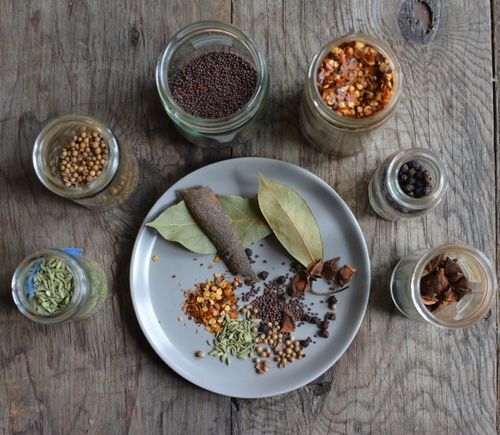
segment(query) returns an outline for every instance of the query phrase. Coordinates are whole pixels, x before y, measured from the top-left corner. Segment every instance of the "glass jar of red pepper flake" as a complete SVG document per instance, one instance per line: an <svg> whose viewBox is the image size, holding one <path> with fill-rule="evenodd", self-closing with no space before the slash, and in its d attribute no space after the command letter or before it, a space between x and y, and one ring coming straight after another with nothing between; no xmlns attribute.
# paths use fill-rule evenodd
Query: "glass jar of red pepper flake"
<svg viewBox="0 0 500 435"><path fill-rule="evenodd" d="M302 133L311 144L323 152L338 156L352 155L363 151L374 137L374 135L396 110L402 88L402 74L400 65L394 53L388 44L374 37L358 33L354 33L329 42L314 58L310 65L300 108L299 120Z"/></svg>

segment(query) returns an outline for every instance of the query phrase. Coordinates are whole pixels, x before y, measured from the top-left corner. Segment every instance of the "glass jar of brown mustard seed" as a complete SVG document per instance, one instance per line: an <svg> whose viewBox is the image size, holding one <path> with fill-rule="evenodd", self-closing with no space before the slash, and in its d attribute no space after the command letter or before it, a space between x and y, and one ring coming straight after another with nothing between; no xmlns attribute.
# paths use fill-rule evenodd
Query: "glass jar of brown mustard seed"
<svg viewBox="0 0 500 435"><path fill-rule="evenodd" d="M422 249L407 255L400 260L393 270L390 283L390 289L393 302L401 313L412 319L426 322L434 326L447 329L468 327L479 321L486 315L492 304L497 290L497 282L494 267L485 254L471 246L463 245L443 245L432 249ZM435 311L431 311L424 301L421 294L421 281L427 272L426 267L436 256L446 256L456 261L470 285L470 291L457 302Z"/></svg>
<svg viewBox="0 0 500 435"><path fill-rule="evenodd" d="M42 184L55 194L90 208L108 208L116 206L129 198L137 186L139 170L136 158L127 147L118 141L109 128L91 117L78 115L66 115L49 122L42 130L36 139L33 150L33 162L35 171Z"/></svg>
<svg viewBox="0 0 500 435"><path fill-rule="evenodd" d="M308 72L299 111L299 121L302 134L315 148L334 156L344 156L353 155L366 149L370 142L375 138L381 127L395 111L402 91L403 80L401 68L395 54L387 43L372 36L359 33L353 33L329 42L312 60ZM358 108L356 96L348 97L350 87L355 94L362 94L369 91L356 81L357 89L353 84L343 89L339 86L340 101L330 101L327 96L326 88L320 94L319 83L319 75L329 56L335 57L334 49L358 42L362 48L372 48L376 50L373 54L376 62L384 63L384 74L390 74L391 97L380 111L380 106L363 106ZM344 69L337 71L340 78L344 74L356 74L356 61L344 65ZM332 58L329 67L340 68L338 62ZM347 114L350 108L354 114L345 115L341 114L344 110ZM371 79L379 80L375 74Z"/></svg>
<svg viewBox="0 0 500 435"><path fill-rule="evenodd" d="M269 88L269 75L267 63L262 52L250 38L233 25L215 21L200 21L185 27L172 36L160 58L156 70L156 81L159 94L166 112L179 132L189 141L199 146L213 146L234 145L246 142L255 134L267 107ZM227 80L217 77L211 81L209 76L219 69L222 74L228 74L233 67L238 76ZM207 116L203 106L210 106L212 102L219 103L219 107ZM212 100L207 90L212 82L216 89ZM240 105L235 105L233 100L239 100L243 94L248 96ZM175 90L176 80L184 79L179 88ZM228 61L235 63L228 65Z"/></svg>

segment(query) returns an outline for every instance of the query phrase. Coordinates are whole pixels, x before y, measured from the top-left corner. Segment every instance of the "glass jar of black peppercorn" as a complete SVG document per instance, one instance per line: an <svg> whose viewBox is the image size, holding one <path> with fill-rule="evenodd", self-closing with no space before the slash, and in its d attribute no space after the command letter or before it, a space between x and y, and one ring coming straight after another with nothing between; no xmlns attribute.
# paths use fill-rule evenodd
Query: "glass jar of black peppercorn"
<svg viewBox="0 0 500 435"><path fill-rule="evenodd" d="M213 21L202 21L187 26L172 36L159 60L156 70L156 81L159 94L166 112L180 133L192 143L203 146L233 145L246 142L255 132L266 110L269 90L269 77L268 68L263 53L252 40L237 28L225 23Z"/></svg>
<svg viewBox="0 0 500 435"><path fill-rule="evenodd" d="M376 170L369 184L369 200L375 212L383 218L389 220L395 220L420 216L437 206L445 195L448 185L448 176L446 167L442 160L432 151L421 148L413 148L406 150L400 150L389 156Z"/></svg>

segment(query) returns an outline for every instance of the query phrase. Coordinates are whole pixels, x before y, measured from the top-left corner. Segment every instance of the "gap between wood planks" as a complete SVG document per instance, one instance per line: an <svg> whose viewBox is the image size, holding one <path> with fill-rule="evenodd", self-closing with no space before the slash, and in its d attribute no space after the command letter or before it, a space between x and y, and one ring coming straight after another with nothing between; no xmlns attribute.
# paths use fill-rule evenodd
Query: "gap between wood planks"
<svg viewBox="0 0 500 435"><path fill-rule="evenodd" d="M491 7L490 11L491 43L492 69L493 110L493 120L494 154L495 188L495 193L494 200L496 206L498 203L498 148L500 141L500 137L498 131L498 101L496 80L497 70L496 39L496 0L490 0ZM498 207L495 207L495 267L498 276L498 266L500 261L498 247L498 230L500 226ZM497 356L496 373L496 378L497 382L496 389L497 396L496 405L496 425L497 433L500 433L500 410L498 396L499 378L500 374L498 357ZM498 323L499 319L497 314L496 319L497 332L496 337L496 346L498 351L499 340ZM498 314L498 292L497 295L497 303L496 310Z"/></svg>

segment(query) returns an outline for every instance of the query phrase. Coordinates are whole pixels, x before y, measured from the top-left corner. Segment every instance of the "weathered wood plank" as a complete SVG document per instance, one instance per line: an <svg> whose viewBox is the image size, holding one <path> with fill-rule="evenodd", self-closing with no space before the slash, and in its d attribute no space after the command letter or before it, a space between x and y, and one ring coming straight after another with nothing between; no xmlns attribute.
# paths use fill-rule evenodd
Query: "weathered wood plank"
<svg viewBox="0 0 500 435"><path fill-rule="evenodd" d="M425 45L403 39L398 24L401 1L364 1L338 2L313 1L259 2L239 0L233 3L233 22L253 36L266 51L271 64L273 97L268 125L248 147L239 147L232 155L263 155L288 160L311 170L329 182L344 198L359 218L370 249L373 271L373 285L368 312L360 332L343 358L315 384L285 396L257 401L234 401L232 430L237 433L283 432L290 433L496 433L496 314L491 315L474 327L463 331L438 331L426 325L410 321L397 314L389 299L388 284L392 267L402 255L418 248L452 242L469 243L481 249L491 258L495 258L495 179L494 156L490 6L488 0L443 4L433 41ZM400 107L379 138L366 153L352 158L337 160L318 154L300 139L297 130L297 107L309 62L322 45L335 37L355 30L373 34L389 41L403 64L406 86ZM443 204L425 218L394 224L376 218L367 201L367 183L375 167L394 149L414 146L426 147L440 152L450 169L451 189Z"/></svg>
<svg viewBox="0 0 500 435"><path fill-rule="evenodd" d="M1 261L0 280L2 291L0 307L0 357L2 372L0 383L0 433L105 433L109 434L138 433L228 433L230 429L230 400L201 390L180 378L165 366L148 345L138 326L131 304L128 282L128 264L135 234L146 212L161 193L176 179L211 160L230 157L230 150L219 153L200 150L185 142L172 128L157 96L154 79L156 62L170 35L185 25L200 19L230 20L231 6L229 1L197 2L171 1L85 1L81 0L50 2L0 0L0 157L0 222L3 233L0 242ZM128 203L112 211L93 212L57 198L44 189L36 179L31 163L31 148L40 129L50 118L74 112L93 115L110 126L120 140L130 145L139 159L142 175L139 190ZM17 313L8 294L9 280L18 262L27 254L37 249L60 246L82 246L108 269L111 288L109 297L103 309L91 319L59 327L46 327L33 324Z"/></svg>
<svg viewBox="0 0 500 435"><path fill-rule="evenodd" d="M0 381L0 433L285 433L496 433L497 312L467 331L441 332L400 317L392 307L386 286L395 260L415 248L453 241L471 243L495 258L495 242L495 185L490 8L488 0L461 1L442 6L437 31L428 45L405 41L397 25L401 3L395 0L338 2L314 1L213 1L184 2L136 1L113 2L80 0L52 2L0 0L0 204L0 223L4 231L0 244L3 261L0 271L0 322L3 327L0 348L3 375ZM269 120L250 145L234 148L233 155L257 155L288 160L312 170L336 188L355 212L365 232L372 257L374 286L366 319L352 346L334 368L313 384L287 396L255 401L229 400L198 389L171 372L152 351L140 331L131 306L128 287L128 262L135 234L144 215L160 193L181 176L206 163L231 156L229 150L206 151L187 144L171 127L156 95L153 73L157 58L170 34L189 22L210 17L230 22L232 13L233 22L255 38L267 54L273 77ZM397 114L366 154L341 160L330 159L310 149L300 138L297 128L297 107L308 63L318 48L332 38L356 29L388 39L402 61L408 85ZM109 212L91 212L53 197L37 182L31 166L31 146L42 125L51 118L69 112L89 113L109 124L120 139L128 143L139 157L142 173L140 189L128 203ZM13 307L8 294L10 276L20 258L38 248L64 245L82 245L110 270L111 294L103 310L87 321L56 328L38 326L22 318ZM444 203L431 215L411 223L392 224L380 220L371 212L366 195L366 184L377 163L398 147L422 146L441 151L450 168L452 188Z"/></svg>
<svg viewBox="0 0 500 435"><path fill-rule="evenodd" d="M496 217L496 258L497 280L500 267L500 240L497 238L500 230L500 215L498 212L500 205L500 198L498 194L500 187L500 158L499 154L500 138L500 133L499 129L500 121L500 96L498 90L498 79L500 72L500 65L499 61L500 55L500 0L492 1L492 9L494 26L492 29L493 34L494 64L493 66L495 74L494 79L494 87L496 99L495 103L496 112L495 127L496 173L496 208L497 212ZM500 362L498 359L498 351L500 340L500 330L498 327L500 320L500 295L497 291L496 307L497 325L497 377L496 381L497 395L497 405L496 414L497 424L496 428L498 434L500 431L500 402L498 399L498 393L500 390L500 378L498 375Z"/></svg>

